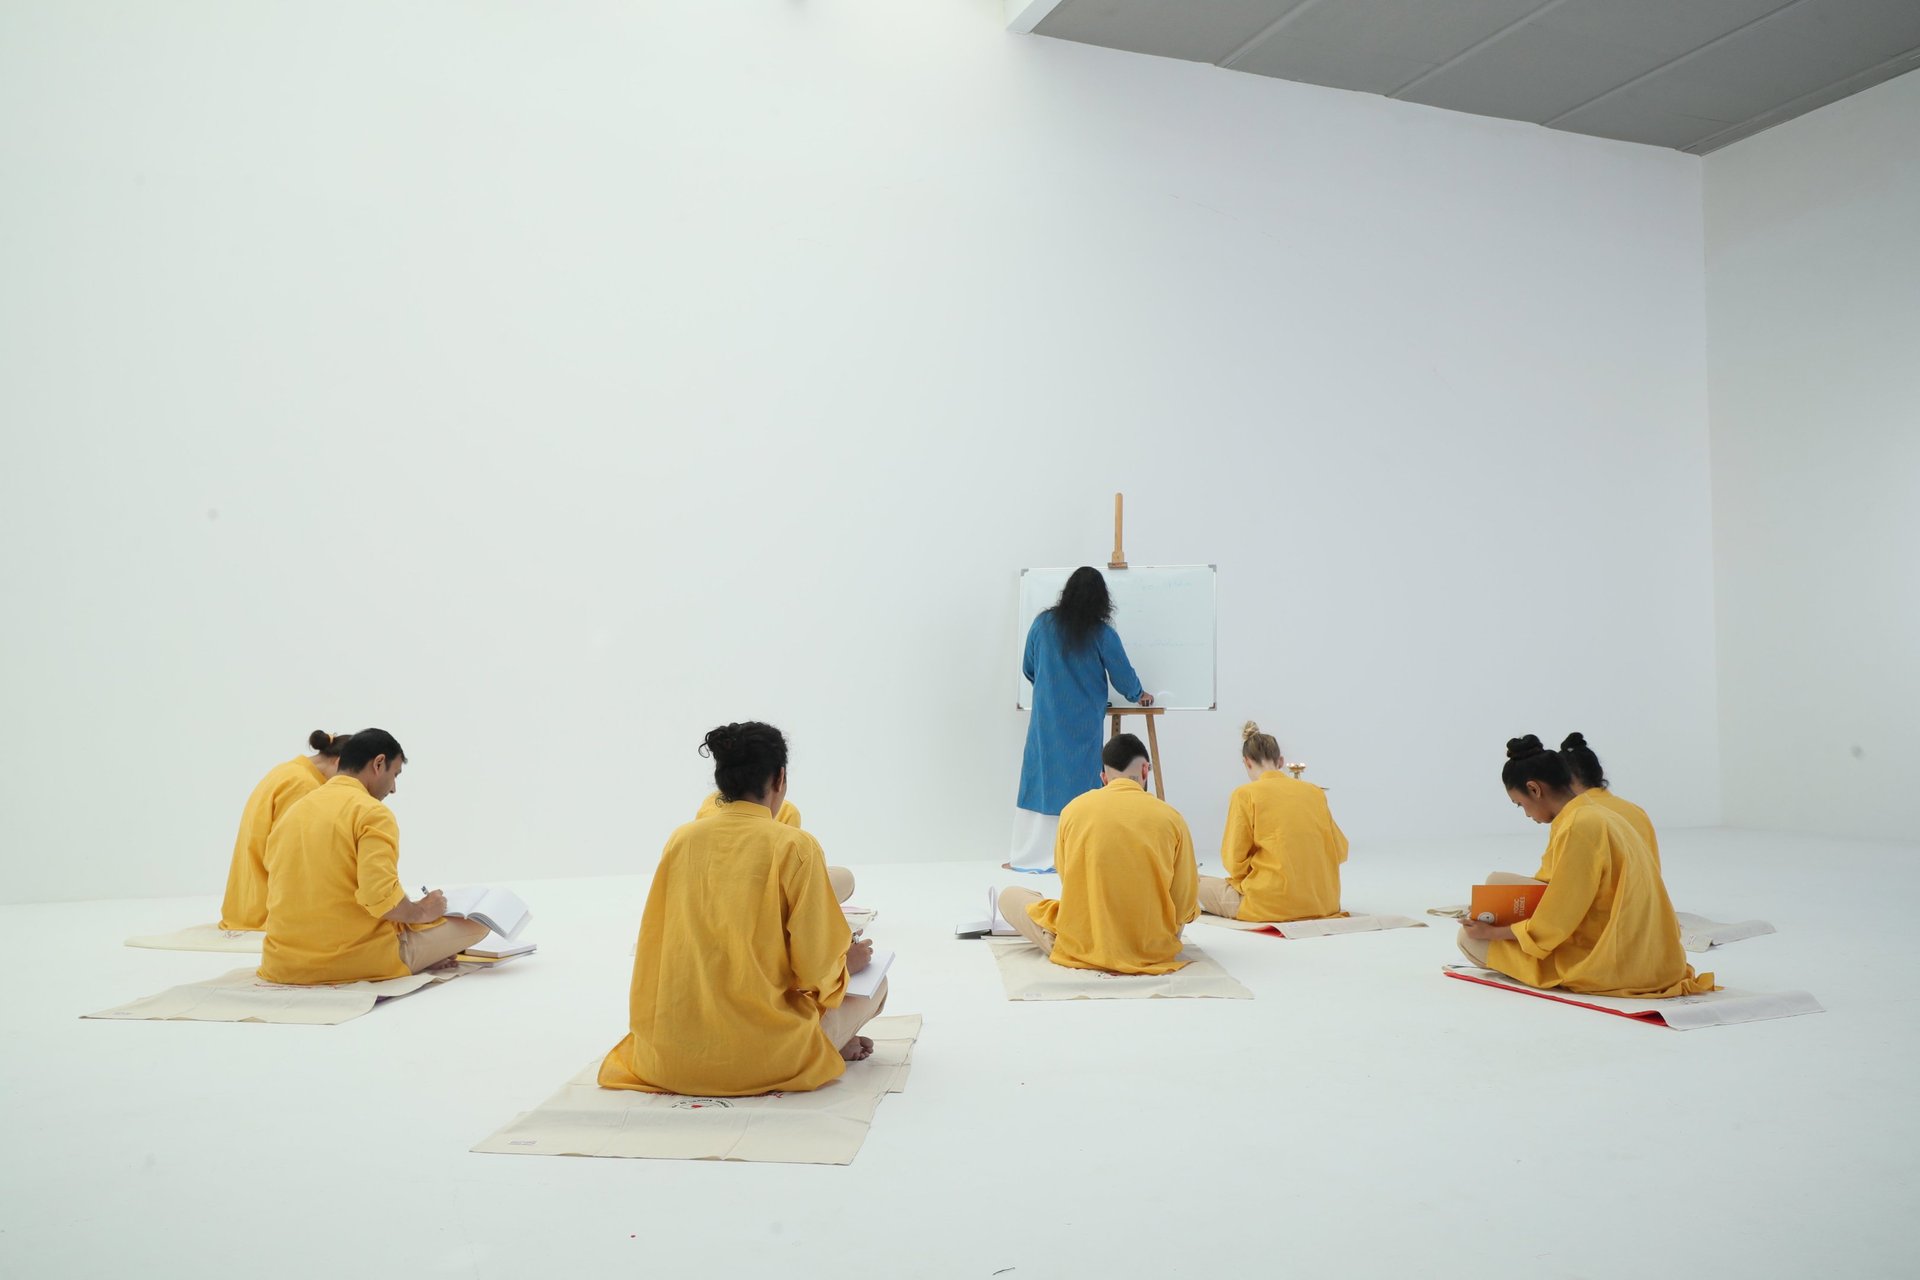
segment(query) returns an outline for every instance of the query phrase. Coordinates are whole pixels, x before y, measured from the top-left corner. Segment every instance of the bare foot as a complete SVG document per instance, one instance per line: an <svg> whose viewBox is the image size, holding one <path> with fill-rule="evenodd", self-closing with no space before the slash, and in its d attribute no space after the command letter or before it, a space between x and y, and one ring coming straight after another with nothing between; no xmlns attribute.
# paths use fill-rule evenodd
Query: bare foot
<svg viewBox="0 0 1920 1280"><path fill-rule="evenodd" d="M842 1057L849 1062L861 1061L869 1057L873 1051L873 1041L868 1036L856 1035L841 1048Z"/></svg>

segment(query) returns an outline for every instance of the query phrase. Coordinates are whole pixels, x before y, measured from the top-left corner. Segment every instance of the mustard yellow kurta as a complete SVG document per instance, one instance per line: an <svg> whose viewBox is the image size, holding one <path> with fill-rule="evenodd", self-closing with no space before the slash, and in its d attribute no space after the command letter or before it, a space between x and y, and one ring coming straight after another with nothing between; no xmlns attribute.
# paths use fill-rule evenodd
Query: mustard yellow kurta
<svg viewBox="0 0 1920 1280"><path fill-rule="evenodd" d="M841 1076L843 1057L821 1030L821 1014L843 1002L848 976L845 958L852 936L828 879L822 848L808 832L777 822L765 806L739 800L675 830L662 853L643 914L631 979L629 1034L604 1058L597 1079L605 1087L708 1096L736 1096L815 1089Z"/></svg>
<svg viewBox="0 0 1920 1280"><path fill-rule="evenodd" d="M399 956L400 926L381 918L407 898L397 877L398 825L389 807L373 799L358 778L337 775L290 810L269 835L265 859L268 876L267 925L260 976L273 983L322 984L404 977L410 972Z"/></svg>
<svg viewBox="0 0 1920 1280"><path fill-rule="evenodd" d="M696 814L696 820L712 816L728 807L728 802L723 802L717 791L709 794L700 806ZM789 801L784 801L776 817L777 821L788 826L798 828L802 826L800 811Z"/></svg>
<svg viewBox="0 0 1920 1280"><path fill-rule="evenodd" d="M1553 820L1540 877L1548 886L1532 918L1513 925L1515 941L1497 940L1489 944L1489 966L1531 986L1581 993L1649 998L1696 994L1714 989L1713 974L1697 975L1686 961L1676 917L1653 857L1632 827L1590 791L1573 798Z"/></svg>
<svg viewBox="0 0 1920 1280"><path fill-rule="evenodd" d="M1591 788L1586 794L1593 796L1598 803L1624 818L1644 842L1652 856L1656 869L1660 868L1660 856L1656 833L1649 817L1641 807L1616 795L1606 788Z"/></svg>
<svg viewBox="0 0 1920 1280"><path fill-rule="evenodd" d="M1340 866L1348 856L1348 841L1331 817L1323 789L1271 769L1232 793L1222 844L1222 860L1230 886L1242 896L1238 920L1280 922L1344 915L1340 905Z"/></svg>
<svg viewBox="0 0 1920 1280"><path fill-rule="evenodd" d="M1027 909L1032 920L1057 935L1050 959L1063 966L1131 974L1155 974L1176 971L1186 963L1176 959L1181 949L1180 928L1197 915L1197 871L1190 832L1179 812L1125 777L1071 800L1061 813L1054 858L1062 883L1061 898L1034 903Z"/></svg>
<svg viewBox="0 0 1920 1280"><path fill-rule="evenodd" d="M220 928L232 930L264 930L267 916L267 877L264 859L268 838L274 826L293 804L327 782L327 776L308 757L301 756L277 765L255 786L244 807L232 857L221 913Z"/></svg>

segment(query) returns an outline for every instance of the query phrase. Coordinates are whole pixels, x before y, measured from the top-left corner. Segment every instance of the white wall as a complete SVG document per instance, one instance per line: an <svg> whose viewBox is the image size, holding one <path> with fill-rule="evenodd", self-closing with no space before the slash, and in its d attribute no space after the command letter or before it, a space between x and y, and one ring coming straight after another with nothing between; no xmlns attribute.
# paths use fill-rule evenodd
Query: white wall
<svg viewBox="0 0 1920 1280"><path fill-rule="evenodd" d="M1730 824L1911 841L1912 739L1920 714L1920 271L1920 75L1909 74L1711 155L1705 162L1712 433L1724 791Z"/></svg>
<svg viewBox="0 0 1920 1280"><path fill-rule="evenodd" d="M643 868L706 786L698 738L718 720L762 716L791 732L794 794L832 855L849 861L1001 857L1025 721L1012 707L1016 570L1104 557L1112 491L1128 492L1133 562L1221 565L1221 710L1168 724L1165 771L1204 848L1217 840L1243 718L1256 716L1325 783L1355 840L1514 829L1496 774L1510 733L1586 731L1627 791L1671 827L1718 819L1698 163L1689 156L1002 32L997 3L615 4L89 4L36 0L0 9L0 362L4 457L7 897L33 899L218 891L244 793L313 728L389 727L413 757L397 800L410 882Z"/></svg>

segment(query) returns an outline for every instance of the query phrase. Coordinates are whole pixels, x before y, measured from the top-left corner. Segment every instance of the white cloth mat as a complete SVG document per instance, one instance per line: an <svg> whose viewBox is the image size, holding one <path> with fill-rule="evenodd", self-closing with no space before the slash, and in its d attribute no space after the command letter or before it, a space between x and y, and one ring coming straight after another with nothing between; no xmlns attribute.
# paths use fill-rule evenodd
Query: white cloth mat
<svg viewBox="0 0 1920 1280"><path fill-rule="evenodd" d="M225 930L215 923L192 926L169 933L137 936L127 939L123 945L130 947L168 950L259 954L263 949L264 931Z"/></svg>
<svg viewBox="0 0 1920 1280"><path fill-rule="evenodd" d="M1397 915L1352 914L1347 916L1293 921L1280 923L1244 921L1203 913L1195 919L1199 922L1240 931L1259 932L1294 940L1397 929L1427 927L1423 922Z"/></svg>
<svg viewBox="0 0 1920 1280"><path fill-rule="evenodd" d="M1253 993L1195 945L1187 943L1179 955L1191 963L1174 972L1161 975L1123 975L1056 965L1025 939L987 939L1010 1001L1105 999L1182 998L1253 999Z"/></svg>
<svg viewBox="0 0 1920 1280"><path fill-rule="evenodd" d="M1679 1031L1775 1019L1825 1011L1812 994L1801 991L1770 993L1727 988L1696 995L1656 999L1614 997L1532 988L1492 970L1462 965L1450 965L1443 968L1449 976L1579 1007L1635 1019L1660 1023Z"/></svg>
<svg viewBox="0 0 1920 1280"><path fill-rule="evenodd" d="M1683 947L1688 952L1702 953L1716 947L1758 936L1775 933L1775 927L1767 921L1752 920L1734 923L1720 923L1692 913L1675 912L1681 927Z"/></svg>
<svg viewBox="0 0 1920 1280"><path fill-rule="evenodd" d="M471 1148L480 1153L745 1161L846 1165L859 1153L881 1099L904 1089L921 1021L919 1014L876 1018L860 1031L874 1041L874 1053L864 1061L849 1063L842 1078L818 1090L737 1098L704 1098L600 1088L596 1083L600 1059L587 1065L550 1098Z"/></svg>
<svg viewBox="0 0 1920 1280"><path fill-rule="evenodd" d="M109 1009L81 1016L92 1019L133 1020L177 1020L327 1025L343 1023L371 1011L379 1003L448 981L469 970L464 966L387 980L358 982L331 986L294 986L269 983L259 978L255 967L237 969L216 978L180 986Z"/></svg>

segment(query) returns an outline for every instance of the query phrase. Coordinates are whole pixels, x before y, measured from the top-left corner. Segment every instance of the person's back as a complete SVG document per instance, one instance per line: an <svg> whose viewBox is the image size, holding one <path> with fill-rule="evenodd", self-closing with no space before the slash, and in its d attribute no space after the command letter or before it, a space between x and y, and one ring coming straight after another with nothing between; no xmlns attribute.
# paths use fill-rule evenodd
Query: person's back
<svg viewBox="0 0 1920 1280"><path fill-rule="evenodd" d="M1119 777L1071 802L1062 813L1056 856L1062 887L1060 899L1037 904L1030 914L1037 925L1055 934L1050 959L1065 966L1137 974L1164 973L1182 968L1180 929L1196 915L1196 870L1190 834L1184 820L1174 808L1150 794L1135 779Z"/></svg>
<svg viewBox="0 0 1920 1280"><path fill-rule="evenodd" d="M1625 819L1634 829L1651 853L1656 869L1660 867L1660 853L1655 829L1645 809L1612 793L1600 758L1580 732L1567 734L1560 747L1559 754L1566 764L1573 783L1575 794L1592 794L1597 802Z"/></svg>
<svg viewBox="0 0 1920 1280"><path fill-rule="evenodd" d="M1622 818L1632 827L1649 851L1656 871L1660 870L1660 857L1656 832L1648 815L1641 807L1620 797L1605 787L1596 787L1585 793L1592 795L1596 802Z"/></svg>
<svg viewBox="0 0 1920 1280"><path fill-rule="evenodd" d="M234 848L221 910L220 928L230 930L264 930L267 917L267 875L265 865L266 845L274 827L297 802L326 783L327 775L313 760L301 755L276 766L256 785L245 804Z"/></svg>
<svg viewBox="0 0 1920 1280"><path fill-rule="evenodd" d="M717 790L709 793L696 812L696 820L710 817L725 811L731 807L731 802L724 801ZM774 819L784 825L797 828L803 825L800 810L789 801L784 801Z"/></svg>
<svg viewBox="0 0 1920 1280"><path fill-rule="evenodd" d="M1652 852L1625 819L1608 809L1592 791L1572 797L1555 816L1542 868L1548 887L1532 917L1512 925L1513 940L1493 942L1487 950L1490 966L1529 985L1592 994L1663 997L1713 990L1712 974L1697 976L1685 959L1678 923Z"/></svg>
<svg viewBox="0 0 1920 1280"><path fill-rule="evenodd" d="M811 835L775 821L766 807L736 801L675 831L661 856L642 919L630 995L630 1034L605 1058L599 1081L604 1086L724 1097L816 1088L842 1075L845 1061L821 1030L820 1013L843 999L850 932L829 884L823 852Z"/></svg>
<svg viewBox="0 0 1920 1280"><path fill-rule="evenodd" d="M1348 841L1332 819L1324 790L1274 769L1233 791L1221 851L1228 883L1241 898L1237 920L1278 922L1340 916L1340 867L1348 855Z"/></svg>
<svg viewBox="0 0 1920 1280"><path fill-rule="evenodd" d="M268 878L266 931L260 975L268 981L293 984L335 983L406 976L409 970L400 957L399 926L381 918L406 898L397 878L398 828L391 811L353 777L337 776L295 804L274 829L265 853Z"/></svg>

